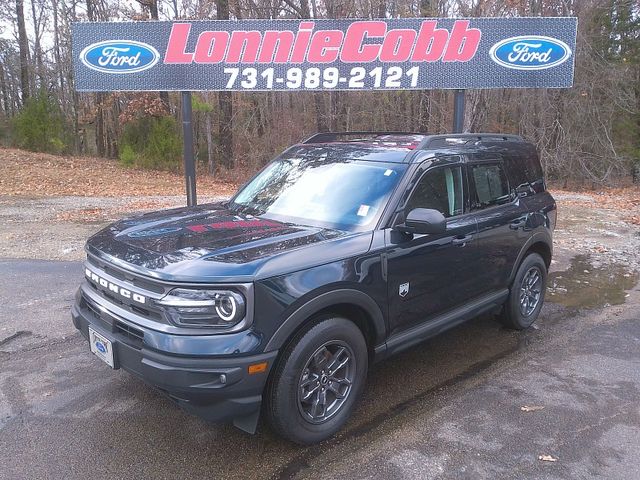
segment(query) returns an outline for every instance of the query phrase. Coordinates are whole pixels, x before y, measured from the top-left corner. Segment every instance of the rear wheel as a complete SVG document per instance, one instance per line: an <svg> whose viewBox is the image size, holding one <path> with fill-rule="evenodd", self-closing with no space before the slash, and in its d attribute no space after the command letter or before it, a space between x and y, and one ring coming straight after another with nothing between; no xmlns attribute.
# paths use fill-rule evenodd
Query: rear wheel
<svg viewBox="0 0 640 480"><path fill-rule="evenodd" d="M343 427L351 414L364 385L368 366L368 354L365 340L359 328L352 322L343 318L330 318L318 322L297 335L283 353L270 380L266 398L266 416L273 429L281 435L299 444L309 444L318 442L330 437Z"/></svg>
<svg viewBox="0 0 640 480"><path fill-rule="evenodd" d="M509 296L503 307L501 319L506 326L519 330L526 329L535 322L543 305L546 288L547 270L545 262L538 253L530 253L522 262L516 274L510 290Z"/></svg>

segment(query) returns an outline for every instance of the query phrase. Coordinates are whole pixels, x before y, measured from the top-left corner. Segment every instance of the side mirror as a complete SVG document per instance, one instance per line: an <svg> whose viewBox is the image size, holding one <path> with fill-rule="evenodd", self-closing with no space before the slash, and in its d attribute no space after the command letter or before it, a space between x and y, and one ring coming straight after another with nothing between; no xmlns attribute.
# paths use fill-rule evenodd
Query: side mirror
<svg viewBox="0 0 640 480"><path fill-rule="evenodd" d="M425 234L434 234L445 233L447 221L442 213L433 209L415 208L406 215L405 224L398 229L408 233Z"/></svg>

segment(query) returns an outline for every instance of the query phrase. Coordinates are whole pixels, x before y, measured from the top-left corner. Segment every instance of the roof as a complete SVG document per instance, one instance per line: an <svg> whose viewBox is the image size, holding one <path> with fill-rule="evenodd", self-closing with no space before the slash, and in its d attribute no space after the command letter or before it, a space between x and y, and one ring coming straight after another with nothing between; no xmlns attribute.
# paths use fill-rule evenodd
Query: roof
<svg viewBox="0 0 640 480"><path fill-rule="evenodd" d="M400 148L408 150L414 150L429 136L426 134L411 132L378 132L356 131L354 132L325 132L315 134L301 143L306 144L331 143L333 144L338 143L358 144L381 148Z"/></svg>
<svg viewBox="0 0 640 480"><path fill-rule="evenodd" d="M411 154L417 150L430 151L452 151L466 150L479 146L484 146L500 144L505 146L514 142L522 144L524 140L520 136L500 133L475 133L431 135L423 133L409 132L379 132L357 131L355 132L329 132L317 133L286 151L287 156L320 157L338 156L345 158L380 161L399 162L409 162L416 156Z"/></svg>

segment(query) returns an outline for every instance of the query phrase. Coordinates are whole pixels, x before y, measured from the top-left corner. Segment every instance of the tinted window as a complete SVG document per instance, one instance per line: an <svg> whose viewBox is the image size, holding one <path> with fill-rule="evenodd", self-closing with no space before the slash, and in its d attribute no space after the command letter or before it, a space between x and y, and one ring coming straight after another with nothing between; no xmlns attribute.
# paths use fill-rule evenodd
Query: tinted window
<svg viewBox="0 0 640 480"><path fill-rule="evenodd" d="M536 152L534 146L530 146L526 148L521 148L516 151L510 152L503 154L507 164L507 168L511 186L512 189L517 189L518 193L526 192L528 194L544 191L543 172Z"/></svg>
<svg viewBox="0 0 640 480"><path fill-rule="evenodd" d="M510 201L509 185L502 164L485 164L473 165L470 167L471 171L471 178L475 188L474 197L472 201L473 208L484 208L489 206L502 204Z"/></svg>
<svg viewBox="0 0 640 480"><path fill-rule="evenodd" d="M415 208L425 208L438 210L446 217L458 215L463 213L463 185L462 168L458 166L453 167L446 167L436 168L425 173L420 180L407 204L405 211L409 211Z"/></svg>
<svg viewBox="0 0 640 480"><path fill-rule="evenodd" d="M387 200L406 168L403 164L361 161L345 159L301 159L289 158L274 161L247 184L236 196L230 204L231 209L261 217L299 224L353 230L364 229L375 224L382 212Z"/></svg>

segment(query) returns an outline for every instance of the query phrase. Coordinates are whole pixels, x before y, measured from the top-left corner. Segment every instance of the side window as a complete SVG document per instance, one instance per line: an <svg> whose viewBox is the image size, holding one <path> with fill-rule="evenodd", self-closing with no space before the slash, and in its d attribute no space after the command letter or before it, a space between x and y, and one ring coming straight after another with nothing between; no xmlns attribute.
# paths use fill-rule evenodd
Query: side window
<svg viewBox="0 0 640 480"><path fill-rule="evenodd" d="M406 212L416 208L425 208L438 210L446 217L450 217L463 214L463 182L462 169L460 166L440 167L427 171L419 181L407 203Z"/></svg>
<svg viewBox="0 0 640 480"><path fill-rule="evenodd" d="M471 179L475 188L472 197L472 208L477 209L485 208L491 206L507 203L511 200L508 181L503 168L502 164L496 163L494 164L479 164L470 166Z"/></svg>
<svg viewBox="0 0 640 480"><path fill-rule="evenodd" d="M535 149L532 147L525 150L523 149L518 152L511 152L507 154L503 154L506 164L507 172L511 189L520 194L524 192L529 195L544 191L544 183L542 171Z"/></svg>

